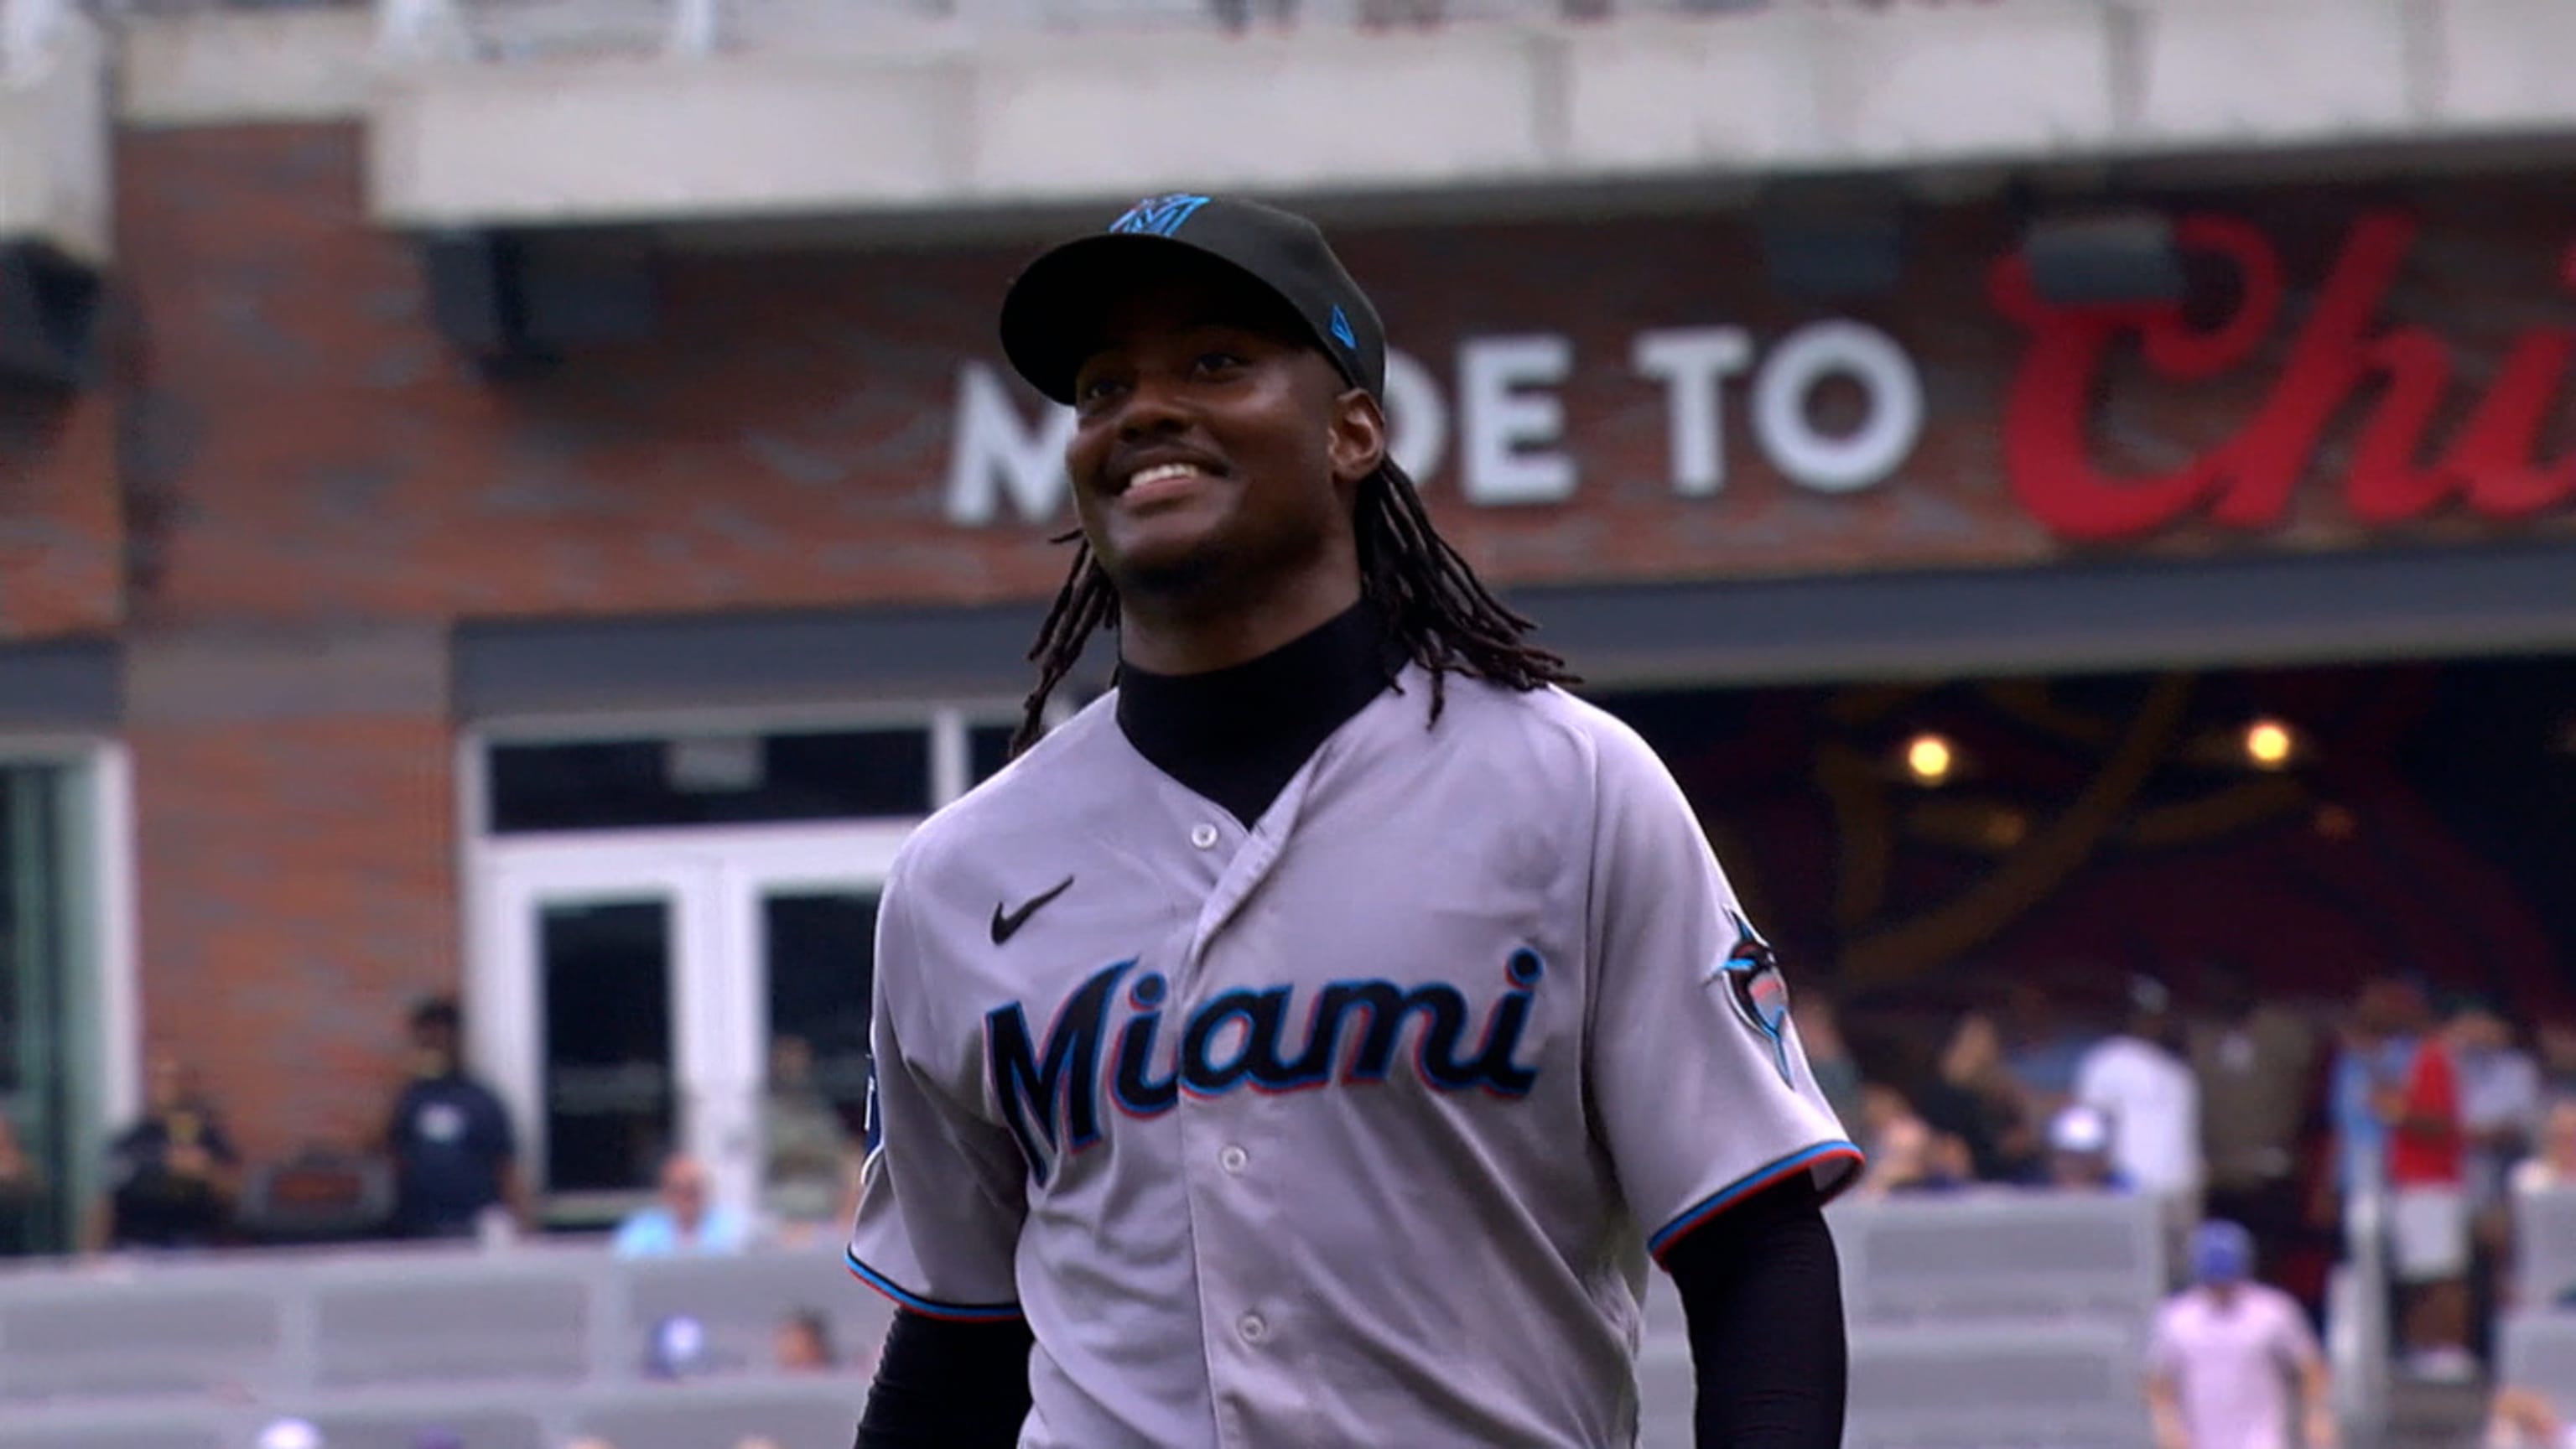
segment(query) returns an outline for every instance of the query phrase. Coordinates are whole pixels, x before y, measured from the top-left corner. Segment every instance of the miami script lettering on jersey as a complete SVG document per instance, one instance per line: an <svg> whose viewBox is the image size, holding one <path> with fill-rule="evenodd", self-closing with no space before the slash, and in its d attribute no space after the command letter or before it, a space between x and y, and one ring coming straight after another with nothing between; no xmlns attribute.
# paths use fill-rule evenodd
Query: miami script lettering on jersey
<svg viewBox="0 0 2576 1449"><path fill-rule="evenodd" d="M987 1014L987 1054L995 1097L1039 1184L1047 1182L1055 1161L1101 1140L1104 1096L1127 1116L1148 1120L1174 1109L1184 1094L1210 1098L1241 1089L1278 1093L1385 1081L1409 1037L1409 1065L1423 1083L1440 1092L1480 1090L1514 1100L1530 1093L1538 1073L1516 1059L1545 963L1527 948L1512 953L1502 972L1506 988L1487 1013L1478 1039L1467 1042L1474 1013L1465 992L1445 981L1406 987L1380 979L1337 981L1303 992L1291 986L1229 990L1211 997L1182 1018L1168 1018L1170 984L1160 972L1147 971L1128 979L1138 962L1120 961L1093 974L1063 1003L1041 1043L1032 1036L1023 1004L1012 1002Z"/></svg>

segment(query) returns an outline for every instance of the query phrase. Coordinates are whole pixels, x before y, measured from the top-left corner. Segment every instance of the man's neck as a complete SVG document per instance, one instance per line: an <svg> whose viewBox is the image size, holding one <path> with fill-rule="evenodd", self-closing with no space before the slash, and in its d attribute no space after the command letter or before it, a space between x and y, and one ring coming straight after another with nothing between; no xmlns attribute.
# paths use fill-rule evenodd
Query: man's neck
<svg viewBox="0 0 2576 1449"><path fill-rule="evenodd" d="M1166 598L1140 591L1135 598L1121 598L1119 640L1121 661L1138 669L1163 676L1186 676L1230 668L1269 655L1347 612L1362 596L1355 561L1349 571L1309 571L1287 590L1244 601Z"/></svg>

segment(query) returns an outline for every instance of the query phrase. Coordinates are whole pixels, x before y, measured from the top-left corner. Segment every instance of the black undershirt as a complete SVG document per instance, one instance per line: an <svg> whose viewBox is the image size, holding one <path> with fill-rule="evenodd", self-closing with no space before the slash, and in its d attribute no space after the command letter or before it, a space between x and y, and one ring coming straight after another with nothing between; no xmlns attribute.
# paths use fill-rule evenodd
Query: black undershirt
<svg viewBox="0 0 2576 1449"><path fill-rule="evenodd" d="M1666 1263L1685 1307L1698 1387L1697 1449L1837 1449L1842 1442L1846 1349L1835 1248L1815 1190L1803 1175L1752 1197L1690 1233L1666 1253ZM1402 664L1376 612L1364 603L1259 660L1207 674L1168 677L1122 667L1116 715L1123 733L1148 762L1250 826L1260 817L1319 745L1387 687ZM1028 1359L1033 1340L1025 1323L952 1323L905 1310L897 1313L879 1360L854 1449L1011 1449L1029 1409Z"/></svg>
<svg viewBox="0 0 2576 1449"><path fill-rule="evenodd" d="M1254 823L1320 745L1386 688L1400 670L1401 660L1376 609L1364 602L1267 655L1226 669L1184 676L1154 674L1123 664L1118 677L1117 720L1123 734L1148 761L1189 789L1224 808L1246 827Z"/></svg>

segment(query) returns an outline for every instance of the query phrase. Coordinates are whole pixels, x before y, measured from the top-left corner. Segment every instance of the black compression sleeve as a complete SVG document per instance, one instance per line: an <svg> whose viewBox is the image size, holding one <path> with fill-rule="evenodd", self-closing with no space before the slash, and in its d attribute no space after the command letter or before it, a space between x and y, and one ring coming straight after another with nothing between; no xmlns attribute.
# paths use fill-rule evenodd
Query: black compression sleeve
<svg viewBox="0 0 2576 1449"><path fill-rule="evenodd" d="M959 1323L898 1310L886 1336L853 1449L1011 1449L1018 1441L1030 1404L1028 1365L1033 1340L1025 1322Z"/></svg>
<svg viewBox="0 0 2576 1449"><path fill-rule="evenodd" d="M1838 1449L1843 1441L1848 1355L1835 1245L1813 1185L1803 1175L1732 1207L1675 1244L1665 1259L1686 1310L1697 1389L1696 1449Z"/></svg>

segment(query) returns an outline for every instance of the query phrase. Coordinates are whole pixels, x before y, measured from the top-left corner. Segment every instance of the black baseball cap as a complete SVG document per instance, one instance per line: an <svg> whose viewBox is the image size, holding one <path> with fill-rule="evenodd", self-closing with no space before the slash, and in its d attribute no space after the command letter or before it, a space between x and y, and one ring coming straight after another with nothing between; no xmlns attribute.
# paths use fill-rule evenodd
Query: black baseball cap
<svg viewBox="0 0 2576 1449"><path fill-rule="evenodd" d="M1191 252L1227 264L1278 297L1303 323L1314 343L1352 383L1383 399L1386 364L1384 333L1377 312L1331 250L1319 229L1308 219L1256 202L1174 192L1137 202L1101 232L1064 243L1038 257L1012 284L1003 303L999 328L1005 352L1015 369L1047 398L1070 405L1077 372L1091 351L1107 299L1160 258Z"/></svg>

